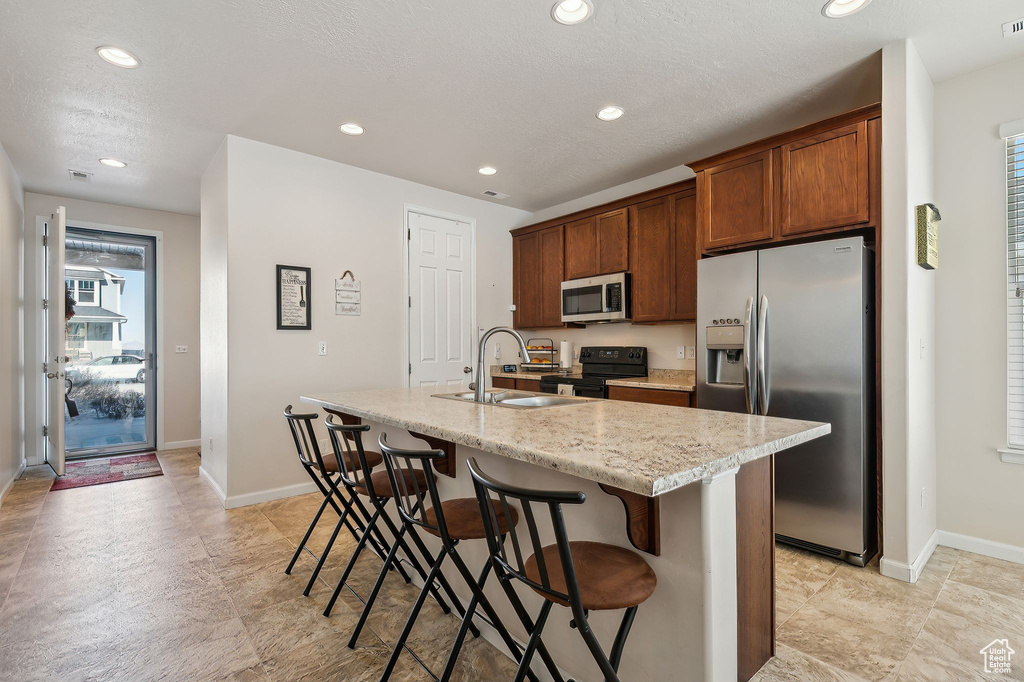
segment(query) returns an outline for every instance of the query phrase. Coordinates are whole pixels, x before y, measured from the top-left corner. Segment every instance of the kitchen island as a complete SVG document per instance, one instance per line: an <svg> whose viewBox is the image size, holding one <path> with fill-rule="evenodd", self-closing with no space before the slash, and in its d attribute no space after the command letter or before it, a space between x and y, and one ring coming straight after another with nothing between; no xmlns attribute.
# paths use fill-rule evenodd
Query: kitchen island
<svg viewBox="0 0 1024 682"><path fill-rule="evenodd" d="M381 431L398 447L440 447L451 455L438 486L443 498L474 496L465 461L475 456L484 472L525 488L583 490L588 502L565 510L567 526L573 539L592 540L639 548L658 576L659 586L651 599L641 606L619 670L624 680L746 680L770 656L774 646L772 585L771 466L773 454L831 432L828 424L599 399L540 409L520 409L433 397L445 388L422 387L304 395L303 401L372 426L364 442L372 450ZM556 612L544 638L562 670L577 680L598 679L599 674L580 637L568 628L569 612ZM608 650L621 613L592 613L590 623ZM516 636L525 636L498 585L488 585L488 593L502 618ZM485 542L466 542L461 549L469 565L482 565L486 558ZM521 593L530 608L539 608L539 598L525 590ZM484 631L500 650L501 641Z"/></svg>

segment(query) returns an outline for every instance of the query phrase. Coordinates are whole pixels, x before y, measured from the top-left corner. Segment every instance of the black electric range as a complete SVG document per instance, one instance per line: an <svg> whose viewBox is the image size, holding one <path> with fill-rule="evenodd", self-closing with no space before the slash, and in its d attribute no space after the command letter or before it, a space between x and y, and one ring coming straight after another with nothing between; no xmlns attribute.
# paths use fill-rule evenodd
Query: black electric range
<svg viewBox="0 0 1024 682"><path fill-rule="evenodd" d="M557 375L544 375L540 381L540 391L546 393L558 393L559 385L572 385L574 395L593 398L607 398L607 380L612 379L646 377L648 369L646 347L581 347L579 360L582 365L582 374Z"/></svg>

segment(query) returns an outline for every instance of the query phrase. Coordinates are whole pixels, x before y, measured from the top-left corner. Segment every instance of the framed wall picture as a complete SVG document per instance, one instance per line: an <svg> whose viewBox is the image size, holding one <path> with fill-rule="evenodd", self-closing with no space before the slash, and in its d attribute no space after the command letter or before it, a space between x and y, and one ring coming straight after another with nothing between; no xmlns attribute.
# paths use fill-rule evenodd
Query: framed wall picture
<svg viewBox="0 0 1024 682"><path fill-rule="evenodd" d="M276 265L277 314L277 330L311 330L311 268L305 267L282 265Z"/></svg>

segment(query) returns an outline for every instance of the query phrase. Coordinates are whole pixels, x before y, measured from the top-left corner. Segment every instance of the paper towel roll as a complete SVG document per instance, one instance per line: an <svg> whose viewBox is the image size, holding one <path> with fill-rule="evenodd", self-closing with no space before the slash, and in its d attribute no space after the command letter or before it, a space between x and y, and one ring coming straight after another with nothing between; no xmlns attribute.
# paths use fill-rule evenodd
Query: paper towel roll
<svg viewBox="0 0 1024 682"><path fill-rule="evenodd" d="M559 360L560 367L564 369L571 369L573 360L572 353L572 344L569 342L564 340L560 343Z"/></svg>

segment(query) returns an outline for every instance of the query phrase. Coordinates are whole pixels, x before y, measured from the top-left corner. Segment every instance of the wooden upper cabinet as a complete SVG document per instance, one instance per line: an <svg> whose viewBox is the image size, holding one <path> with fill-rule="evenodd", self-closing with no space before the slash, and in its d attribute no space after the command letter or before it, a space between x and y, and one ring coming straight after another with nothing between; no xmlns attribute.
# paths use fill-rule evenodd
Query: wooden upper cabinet
<svg viewBox="0 0 1024 682"><path fill-rule="evenodd" d="M779 223L783 237L868 222L870 218L870 192L868 176L868 122L862 121L785 144L780 147L780 186Z"/></svg>
<svg viewBox="0 0 1024 682"><path fill-rule="evenodd" d="M674 264L673 214L674 206L674 196L666 196L630 206L630 220L633 226L631 247L632 317L633 322L653 322L670 320L673 314Z"/></svg>
<svg viewBox="0 0 1024 682"><path fill-rule="evenodd" d="M607 274L625 271L629 269L629 251L628 208L622 208L601 214L596 217L598 254L597 264L598 268L596 274Z"/></svg>
<svg viewBox="0 0 1024 682"><path fill-rule="evenodd" d="M543 230L539 232L541 255L540 277L541 281L541 310L539 327L562 327L561 314L561 286L564 276L564 254L563 225Z"/></svg>
<svg viewBox="0 0 1024 682"><path fill-rule="evenodd" d="M568 280L625 271L629 268L628 255L628 216L626 207L565 224L565 276Z"/></svg>
<svg viewBox="0 0 1024 682"><path fill-rule="evenodd" d="M696 198L695 193L674 194L673 219L674 223L675 255L674 271L675 276L672 320L696 320L697 290Z"/></svg>
<svg viewBox="0 0 1024 682"><path fill-rule="evenodd" d="M541 245L540 232L514 237L513 242L513 295L515 308L513 325L517 328L533 328L539 326L542 318L542 308L541 297L542 289L541 266Z"/></svg>
<svg viewBox="0 0 1024 682"><path fill-rule="evenodd" d="M773 175L772 171L773 149L764 151L704 169L699 173L697 182L698 222L704 249L714 249L771 239L773 235Z"/></svg>
<svg viewBox="0 0 1024 682"><path fill-rule="evenodd" d="M594 276L599 273L598 241L597 218L592 216L565 225L565 277L570 280Z"/></svg>

